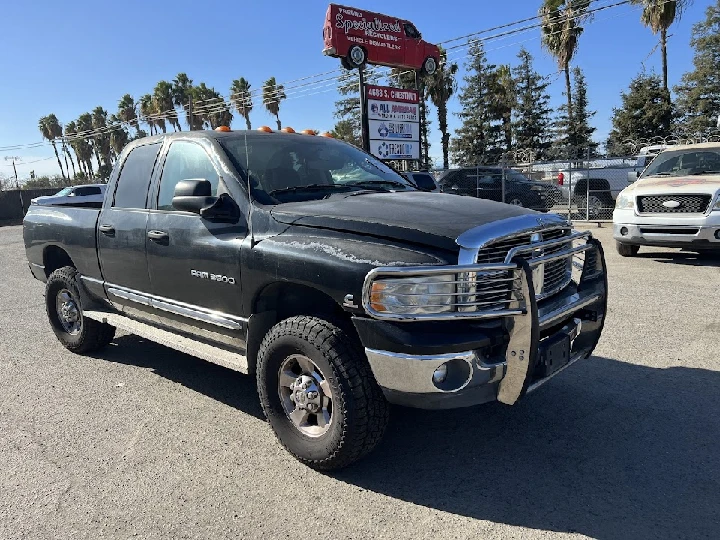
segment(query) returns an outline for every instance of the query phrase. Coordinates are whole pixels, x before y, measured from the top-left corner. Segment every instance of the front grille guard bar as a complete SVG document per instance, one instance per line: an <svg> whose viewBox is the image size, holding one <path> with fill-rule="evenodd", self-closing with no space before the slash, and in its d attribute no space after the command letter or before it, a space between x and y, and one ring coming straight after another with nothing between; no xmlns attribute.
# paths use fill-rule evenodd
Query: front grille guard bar
<svg viewBox="0 0 720 540"><path fill-rule="evenodd" d="M536 301L534 289L531 285L532 277L522 270L525 265L530 272L539 265L561 259L572 257L593 247L590 242L531 259L522 258L518 254L571 243L576 240L591 238L590 232L580 232L558 239L535 243L530 246L519 246L511 249L504 264L482 264L428 267L381 267L371 270L366 276L362 293L362 306L371 317L378 319L401 322L456 320L460 319L483 320L526 314L529 297L525 291L533 289L532 302ZM455 294L460 302L457 311L428 314L402 314L381 312L373 309L370 296L372 283L382 277L411 277L441 275L455 275L459 293L465 293L466 297ZM472 303L477 293L476 286L483 275L487 275L490 280L497 278L498 273L512 272L513 286L507 291L510 295L507 309L472 310L474 306L463 306L462 303Z"/></svg>

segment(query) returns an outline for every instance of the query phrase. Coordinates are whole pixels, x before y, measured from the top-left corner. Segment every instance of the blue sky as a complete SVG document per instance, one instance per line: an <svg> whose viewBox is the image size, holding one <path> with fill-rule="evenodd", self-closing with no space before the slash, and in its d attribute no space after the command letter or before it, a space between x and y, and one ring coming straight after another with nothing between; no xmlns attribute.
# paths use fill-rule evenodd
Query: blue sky
<svg viewBox="0 0 720 540"><path fill-rule="evenodd" d="M203 3L180 0L108 2L81 0L66 2L39 0L32 2L12 2L3 7L4 23L0 43L3 52L3 83L0 87L0 147L41 141L36 121L52 111L65 123L100 104L112 113L124 92L137 97L152 90L157 80L169 80L184 70L196 83L204 82L227 96L231 81L243 75L257 90L270 75L283 82L339 68L339 60L322 56L322 32L327 0L223 1L213 0ZM650 55L658 39L640 23L638 7L623 6L598 13L587 26L573 63L583 68L588 82L590 106L596 111L597 140L604 141L611 127L612 108L620 104L620 93L643 67L660 72L659 50ZM475 0L384 2L377 0L347 0L346 4L412 20L428 41L439 42L535 15L541 0L514 0L504 3ZM332 129L335 94L334 83L325 81L303 91L288 89L288 99L281 104L280 116L284 124L296 128ZM491 63L515 63L520 46L525 46L535 57L537 71L551 76L553 105L562 102L563 81L553 60L540 48L540 29L485 43ZM704 11L713 0L696 0L680 22L671 28L669 44L669 78L674 85L691 65L690 32L692 24L704 18ZM4 156L20 156L19 175L26 178L32 168L37 174L59 173L55 159L29 163L53 155L51 146L0 152L0 176L13 173ZM274 125L273 118L258 105L251 115L253 126ZM439 132L433 129L431 155L438 160L441 154ZM463 48L450 54L462 64L466 52ZM451 130L459 126L456 117L450 117ZM611 4L612 0L597 0L595 6ZM449 110L458 111L458 103L454 98ZM245 125L236 117L234 127Z"/></svg>

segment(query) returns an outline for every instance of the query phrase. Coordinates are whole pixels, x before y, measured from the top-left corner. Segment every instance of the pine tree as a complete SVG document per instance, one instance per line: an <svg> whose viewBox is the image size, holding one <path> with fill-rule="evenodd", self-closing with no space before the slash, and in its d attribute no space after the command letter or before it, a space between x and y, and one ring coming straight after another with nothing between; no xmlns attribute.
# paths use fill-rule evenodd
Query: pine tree
<svg viewBox="0 0 720 540"><path fill-rule="evenodd" d="M599 144L591 139L596 129L590 125L591 120L595 115L597 111L590 111L587 96L587 86L582 70L575 66L572 70L575 87L575 91L572 97L572 123L568 119L567 105L563 104L559 109L559 115L555 123L556 138L553 142L552 155L558 159L579 159L596 156Z"/></svg>
<svg viewBox="0 0 720 540"><path fill-rule="evenodd" d="M362 147L362 133L359 86L359 72L356 68L352 70L344 70L338 78L338 93L343 97L335 102L335 111L334 116L338 121L332 131L338 139L346 141L356 146ZM375 84L379 77L370 70L365 70L365 80L367 84Z"/></svg>
<svg viewBox="0 0 720 540"><path fill-rule="evenodd" d="M691 44L695 51L693 62L694 69L682 76L682 82L674 88L677 95L677 105L681 116L680 131L686 136L695 136L720 126L720 0L716 0L715 4L709 6L706 11L706 19L693 26Z"/></svg>
<svg viewBox="0 0 720 540"><path fill-rule="evenodd" d="M547 91L549 84L548 80L533 69L533 58L529 52L522 48L518 55L520 63L513 71L516 89L517 102L513 125L516 149L533 151L535 159L547 159L550 145L550 134L552 123L550 101L550 97Z"/></svg>
<svg viewBox="0 0 720 540"><path fill-rule="evenodd" d="M670 136L673 112L669 94L664 88L660 75L641 73L631 81L629 89L622 93L622 107L613 109L613 127L607 145L609 154L622 154L632 151L633 145L628 142L636 143L643 141L648 142L655 138L664 138Z"/></svg>
<svg viewBox="0 0 720 540"><path fill-rule="evenodd" d="M462 126L457 130L450 147L452 158L457 165L469 165L496 162L501 152L497 147L499 128L493 121L493 91L495 84L495 74L496 66L488 64L482 43L478 41L470 43L469 52L469 59L465 64L467 75L463 78L464 82L459 95L461 111L455 114L462 120Z"/></svg>

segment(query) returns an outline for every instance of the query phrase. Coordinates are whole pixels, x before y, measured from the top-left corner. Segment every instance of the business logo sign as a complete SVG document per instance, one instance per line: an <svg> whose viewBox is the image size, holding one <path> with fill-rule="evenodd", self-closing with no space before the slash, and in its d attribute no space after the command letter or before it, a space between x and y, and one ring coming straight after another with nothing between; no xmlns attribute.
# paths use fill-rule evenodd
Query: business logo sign
<svg viewBox="0 0 720 540"><path fill-rule="evenodd" d="M417 91L382 86L368 85L365 90L368 101L369 136L372 154L383 160L406 159L419 159L420 155L419 110L419 95Z"/></svg>

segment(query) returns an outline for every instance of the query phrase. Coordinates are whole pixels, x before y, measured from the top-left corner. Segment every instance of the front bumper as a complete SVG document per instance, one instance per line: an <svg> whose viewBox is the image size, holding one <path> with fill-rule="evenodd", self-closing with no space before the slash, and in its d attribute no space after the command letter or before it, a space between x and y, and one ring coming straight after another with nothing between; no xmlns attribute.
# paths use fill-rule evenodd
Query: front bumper
<svg viewBox="0 0 720 540"><path fill-rule="evenodd" d="M615 240L622 243L632 245L702 249L720 249L720 212L713 211L706 215L694 216L684 216L680 214L661 216L637 216L633 210L616 210L613 215L613 235Z"/></svg>
<svg viewBox="0 0 720 540"><path fill-rule="evenodd" d="M474 405L496 400L512 405L525 394L537 388L577 361L590 356L601 334L607 305L607 281L602 246L592 239L585 259L594 263L585 267L577 285L572 284L565 291L537 304L532 283L532 269L527 262L520 260L523 299L520 305L522 313L503 317L501 326L486 329L483 337L487 343L486 347L449 353L421 354L374 349L366 346L366 353L375 378L390 402L407 406L430 409L454 408ZM569 357L561 360L559 368L550 369L545 364L549 357L541 353L549 345L563 339L570 340ZM439 385L433 378L433 373L444 364L447 370L447 378Z"/></svg>

